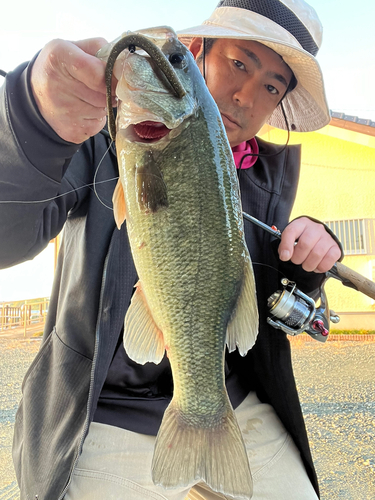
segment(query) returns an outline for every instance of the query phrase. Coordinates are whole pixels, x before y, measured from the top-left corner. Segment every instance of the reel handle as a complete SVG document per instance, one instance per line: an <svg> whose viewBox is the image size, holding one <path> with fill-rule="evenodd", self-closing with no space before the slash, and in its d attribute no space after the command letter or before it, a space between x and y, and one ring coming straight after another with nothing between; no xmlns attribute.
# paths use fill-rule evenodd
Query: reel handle
<svg viewBox="0 0 375 500"><path fill-rule="evenodd" d="M348 280L356 286L357 290L363 293L371 298L375 300L375 283L355 271L344 265L340 261L335 264L337 270L338 276Z"/></svg>

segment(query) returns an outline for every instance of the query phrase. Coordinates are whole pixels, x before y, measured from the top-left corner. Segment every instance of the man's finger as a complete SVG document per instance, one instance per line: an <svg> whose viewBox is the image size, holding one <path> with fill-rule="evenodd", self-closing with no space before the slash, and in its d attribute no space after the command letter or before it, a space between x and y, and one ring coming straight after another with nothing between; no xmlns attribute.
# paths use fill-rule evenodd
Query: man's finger
<svg viewBox="0 0 375 500"><path fill-rule="evenodd" d="M309 272L316 271L320 271L321 262L327 258L327 262L329 259L329 252L332 246L330 242L319 240L315 246L311 250L307 256L301 260L297 258L298 264L302 264L303 269ZM324 262L323 265L324 268Z"/></svg>
<svg viewBox="0 0 375 500"><path fill-rule="evenodd" d="M60 63L71 77L81 82L88 87L88 88L97 92L105 93L105 81L104 77L105 71L105 63L99 59L83 50L77 44L73 43L60 55L59 61ZM88 47L93 50L93 47L89 43ZM98 44L94 44L96 48Z"/></svg>
<svg viewBox="0 0 375 500"><path fill-rule="evenodd" d="M333 245L322 259L318 265L315 270L315 272L319 272L321 273L329 271L338 260L341 256L341 251L338 247L337 245Z"/></svg>
<svg viewBox="0 0 375 500"><path fill-rule="evenodd" d="M296 220L291 224L286 227L282 233L281 237L281 241L278 249L280 260L285 261L290 260L294 252L295 241L299 238L303 231L305 225L301 224Z"/></svg>
<svg viewBox="0 0 375 500"><path fill-rule="evenodd" d="M93 38L76 41L72 42L73 43L80 48L80 49L88 54L95 56L98 51L104 46L108 44L107 40L101 37L95 37L97 38Z"/></svg>

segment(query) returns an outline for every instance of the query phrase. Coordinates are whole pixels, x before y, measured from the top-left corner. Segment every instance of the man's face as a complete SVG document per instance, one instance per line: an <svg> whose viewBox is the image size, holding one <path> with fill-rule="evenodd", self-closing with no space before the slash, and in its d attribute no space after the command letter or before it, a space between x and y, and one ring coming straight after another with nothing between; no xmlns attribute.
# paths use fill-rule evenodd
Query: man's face
<svg viewBox="0 0 375 500"><path fill-rule="evenodd" d="M205 58L205 66L206 84L220 111L231 147L235 146L254 137L266 122L277 106L286 91L292 76L290 68L286 65L278 54L269 48L257 42L226 39L217 39ZM194 39L190 45L190 49L196 58L201 52L201 39ZM202 73L202 61L199 65Z"/></svg>

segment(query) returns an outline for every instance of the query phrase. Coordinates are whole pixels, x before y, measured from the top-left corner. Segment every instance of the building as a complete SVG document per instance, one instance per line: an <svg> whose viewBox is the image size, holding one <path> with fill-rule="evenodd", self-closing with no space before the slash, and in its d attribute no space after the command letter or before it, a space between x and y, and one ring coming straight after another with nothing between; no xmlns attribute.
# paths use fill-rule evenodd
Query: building
<svg viewBox="0 0 375 500"><path fill-rule="evenodd" d="M331 123L319 131L308 133L291 132L289 144L302 144L302 166L296 202L291 217L307 214L327 223L343 243L346 257L342 263L375 282L375 122L337 113L333 113ZM338 280L329 279L326 288L330 307L341 317L341 322L334 326L335 329L375 330L375 300L342 285ZM287 132L272 128L266 125L259 135L267 141L285 144L287 140Z"/></svg>

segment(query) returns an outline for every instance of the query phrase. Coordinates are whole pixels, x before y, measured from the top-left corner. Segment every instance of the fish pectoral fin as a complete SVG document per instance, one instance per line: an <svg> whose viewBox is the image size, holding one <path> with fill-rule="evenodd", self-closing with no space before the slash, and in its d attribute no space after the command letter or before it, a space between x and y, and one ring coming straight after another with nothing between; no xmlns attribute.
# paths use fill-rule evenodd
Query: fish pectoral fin
<svg viewBox="0 0 375 500"><path fill-rule="evenodd" d="M114 216L117 227L120 229L122 225L126 218L126 210L125 197L122 183L120 178L116 185L113 195L112 200L113 204Z"/></svg>
<svg viewBox="0 0 375 500"><path fill-rule="evenodd" d="M241 432L234 413L228 401L227 411L220 416L215 424L201 426L190 423L184 417L183 412L173 400L165 412L156 440L152 465L152 478L154 483L168 489L192 485L201 479L214 491L227 496L249 500L252 496L253 486L249 463Z"/></svg>
<svg viewBox="0 0 375 500"><path fill-rule="evenodd" d="M254 274L249 253L247 253L245 260L244 278L241 291L231 318L228 324L226 341L229 352L233 352L237 348L242 356L245 356L255 343L258 332L259 323Z"/></svg>
<svg viewBox="0 0 375 500"><path fill-rule="evenodd" d="M159 208L168 206L167 188L160 170L152 156L151 155L147 157L142 165L136 165L136 186L138 202L142 210L147 211L156 212Z"/></svg>
<svg viewBox="0 0 375 500"><path fill-rule="evenodd" d="M156 364L160 363L163 358L165 350L165 346L163 334L156 324L153 318L142 289L140 282L138 282L125 318L124 331L124 347L129 357L136 362L143 365L147 362L152 362Z"/></svg>

